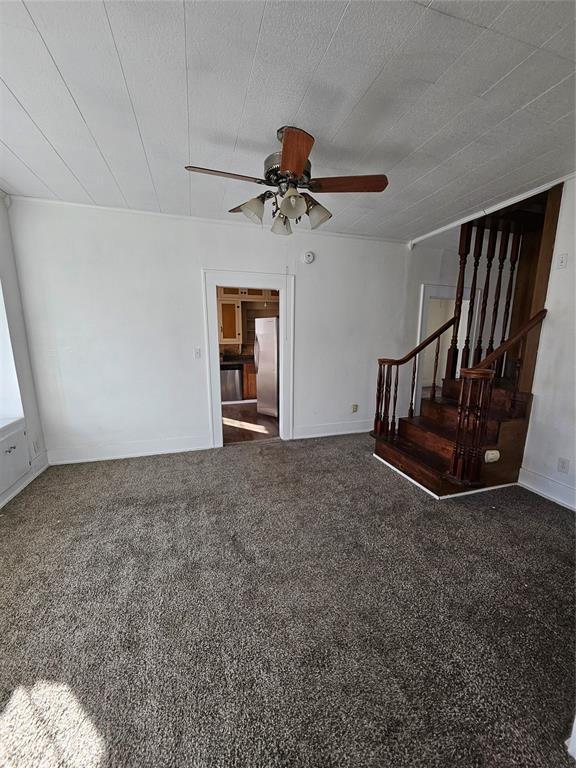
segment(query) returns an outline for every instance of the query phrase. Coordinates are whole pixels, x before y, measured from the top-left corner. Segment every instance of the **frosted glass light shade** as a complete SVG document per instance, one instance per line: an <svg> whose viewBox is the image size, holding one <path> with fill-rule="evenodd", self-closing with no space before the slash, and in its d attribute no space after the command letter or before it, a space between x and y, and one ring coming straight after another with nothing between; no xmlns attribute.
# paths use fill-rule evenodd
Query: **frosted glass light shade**
<svg viewBox="0 0 576 768"><path fill-rule="evenodd" d="M288 235L292 234L291 226L288 218L280 214L277 214L272 225L271 230L274 234L283 235Z"/></svg>
<svg viewBox="0 0 576 768"><path fill-rule="evenodd" d="M259 196L248 201L240 206L241 212L249 219L255 223L262 223L264 211L264 203L260 196Z"/></svg>
<svg viewBox="0 0 576 768"><path fill-rule="evenodd" d="M298 218L306 212L307 206L304 197L293 187L289 187L284 196L280 206L280 212L285 216L293 219Z"/></svg>
<svg viewBox="0 0 576 768"><path fill-rule="evenodd" d="M315 229L330 219L332 216L331 212L319 203L314 200L308 211L311 229Z"/></svg>

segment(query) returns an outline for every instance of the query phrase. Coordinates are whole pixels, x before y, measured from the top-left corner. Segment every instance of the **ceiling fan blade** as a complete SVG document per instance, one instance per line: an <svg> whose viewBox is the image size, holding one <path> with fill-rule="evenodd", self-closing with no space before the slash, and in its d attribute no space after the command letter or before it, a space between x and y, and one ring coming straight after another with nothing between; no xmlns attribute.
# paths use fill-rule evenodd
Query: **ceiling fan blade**
<svg viewBox="0 0 576 768"><path fill-rule="evenodd" d="M315 178L309 183L308 188L311 192L321 193L372 192L381 192L385 190L388 185L388 178L384 175L363 175L359 176L350 176L319 178Z"/></svg>
<svg viewBox="0 0 576 768"><path fill-rule="evenodd" d="M222 171L193 166L185 166L185 169L189 171L209 175L223 177L243 181L253 182L259 184L270 186L265 179L243 175Z"/></svg>
<svg viewBox="0 0 576 768"><path fill-rule="evenodd" d="M282 153L280 167L280 173L291 173L296 179L301 177L307 160L315 140L313 136L302 130L291 126L285 126L282 130Z"/></svg>

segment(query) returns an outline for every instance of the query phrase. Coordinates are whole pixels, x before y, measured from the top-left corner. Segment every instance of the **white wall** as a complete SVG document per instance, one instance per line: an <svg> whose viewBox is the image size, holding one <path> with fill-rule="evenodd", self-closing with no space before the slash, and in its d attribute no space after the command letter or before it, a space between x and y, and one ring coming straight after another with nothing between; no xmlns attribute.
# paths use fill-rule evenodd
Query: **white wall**
<svg viewBox="0 0 576 768"><path fill-rule="evenodd" d="M442 253L421 248L412 252L400 244L310 233L281 238L253 225L227 224L166 216L20 199L14 200L10 212L32 359L49 458L53 462L143 454L206 447L210 441L201 269L206 268L295 274L294 437L369 430L373 418L377 356L403 354L416 343L419 285L438 276ZM318 256L312 265L304 265L299 258L308 249ZM194 360L193 347L202 347L202 359ZM359 403L358 414L351 414L351 403Z"/></svg>
<svg viewBox="0 0 576 768"><path fill-rule="evenodd" d="M28 448L32 463L30 471L19 483L19 487L25 485L33 475L42 470L46 465L46 458L43 435L30 359L19 284L14 255L8 216L4 195L0 192L0 282L2 286L7 322L12 344L13 358L18 380L21 400L26 421ZM0 496L0 506L13 494L14 489L10 490Z"/></svg>
<svg viewBox="0 0 576 768"><path fill-rule="evenodd" d="M547 315L542 327L533 390L533 406L521 473L520 482L533 490L571 507L576 507L576 394L575 359L576 337L575 293L576 289L574 213L575 207L574 191L575 183L571 178L564 186L554 250L554 256L546 300ZM558 457L566 458L571 462L568 474L558 473ZM568 254L567 268L558 269L558 254Z"/></svg>
<svg viewBox="0 0 576 768"><path fill-rule="evenodd" d="M7 420L14 420L23 416L23 411L11 342L10 332L3 295L2 286L0 282L0 422Z"/></svg>

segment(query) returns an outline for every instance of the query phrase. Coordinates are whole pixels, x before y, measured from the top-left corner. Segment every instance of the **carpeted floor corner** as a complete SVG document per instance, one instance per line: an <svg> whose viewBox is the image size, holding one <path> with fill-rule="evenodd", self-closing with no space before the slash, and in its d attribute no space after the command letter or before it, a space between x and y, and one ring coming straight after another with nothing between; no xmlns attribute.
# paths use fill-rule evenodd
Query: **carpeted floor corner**
<svg viewBox="0 0 576 768"><path fill-rule="evenodd" d="M574 515L518 487L438 503L371 458L372 442L365 435L243 445L219 450L51 468L0 512L0 765L15 768L391 768L562 768L572 766L564 747L574 715Z"/></svg>

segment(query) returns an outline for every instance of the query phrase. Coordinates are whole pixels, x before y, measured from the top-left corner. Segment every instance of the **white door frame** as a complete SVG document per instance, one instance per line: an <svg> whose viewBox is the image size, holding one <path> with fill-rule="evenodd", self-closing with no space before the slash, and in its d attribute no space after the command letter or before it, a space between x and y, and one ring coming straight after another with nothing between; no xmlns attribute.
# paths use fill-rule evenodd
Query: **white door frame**
<svg viewBox="0 0 576 768"><path fill-rule="evenodd" d="M425 339L427 315L426 313L427 303L430 299L455 299L457 289L457 285L445 285L421 283L417 344ZM463 300L470 300L470 287L463 287ZM479 301L481 298L481 290L477 290L475 309L479 306ZM471 336L471 338L475 338L476 322L476 318L474 318Z"/></svg>
<svg viewBox="0 0 576 768"><path fill-rule="evenodd" d="M457 289L457 285L444 285L421 283L420 300L418 323L418 344L426 338L427 334L426 321L427 323L427 304L430 299L455 299ZM482 291L478 288L476 296L473 322L471 330L471 342L475 339L478 320L478 314L477 310L480 305ZM415 411L418 415L422 394L422 386L420 382L420 366L418 363L417 370L415 393ZM463 287L463 300L470 300L470 287ZM444 372L440 370L440 379L444 378Z"/></svg>
<svg viewBox="0 0 576 768"><path fill-rule="evenodd" d="M211 447L223 447L222 415L217 298L217 286L235 286L245 288L257 288L279 290L279 434L282 439L288 440L293 438L293 371L294 349L294 275L271 273L202 269L203 279L206 351L210 424Z"/></svg>

